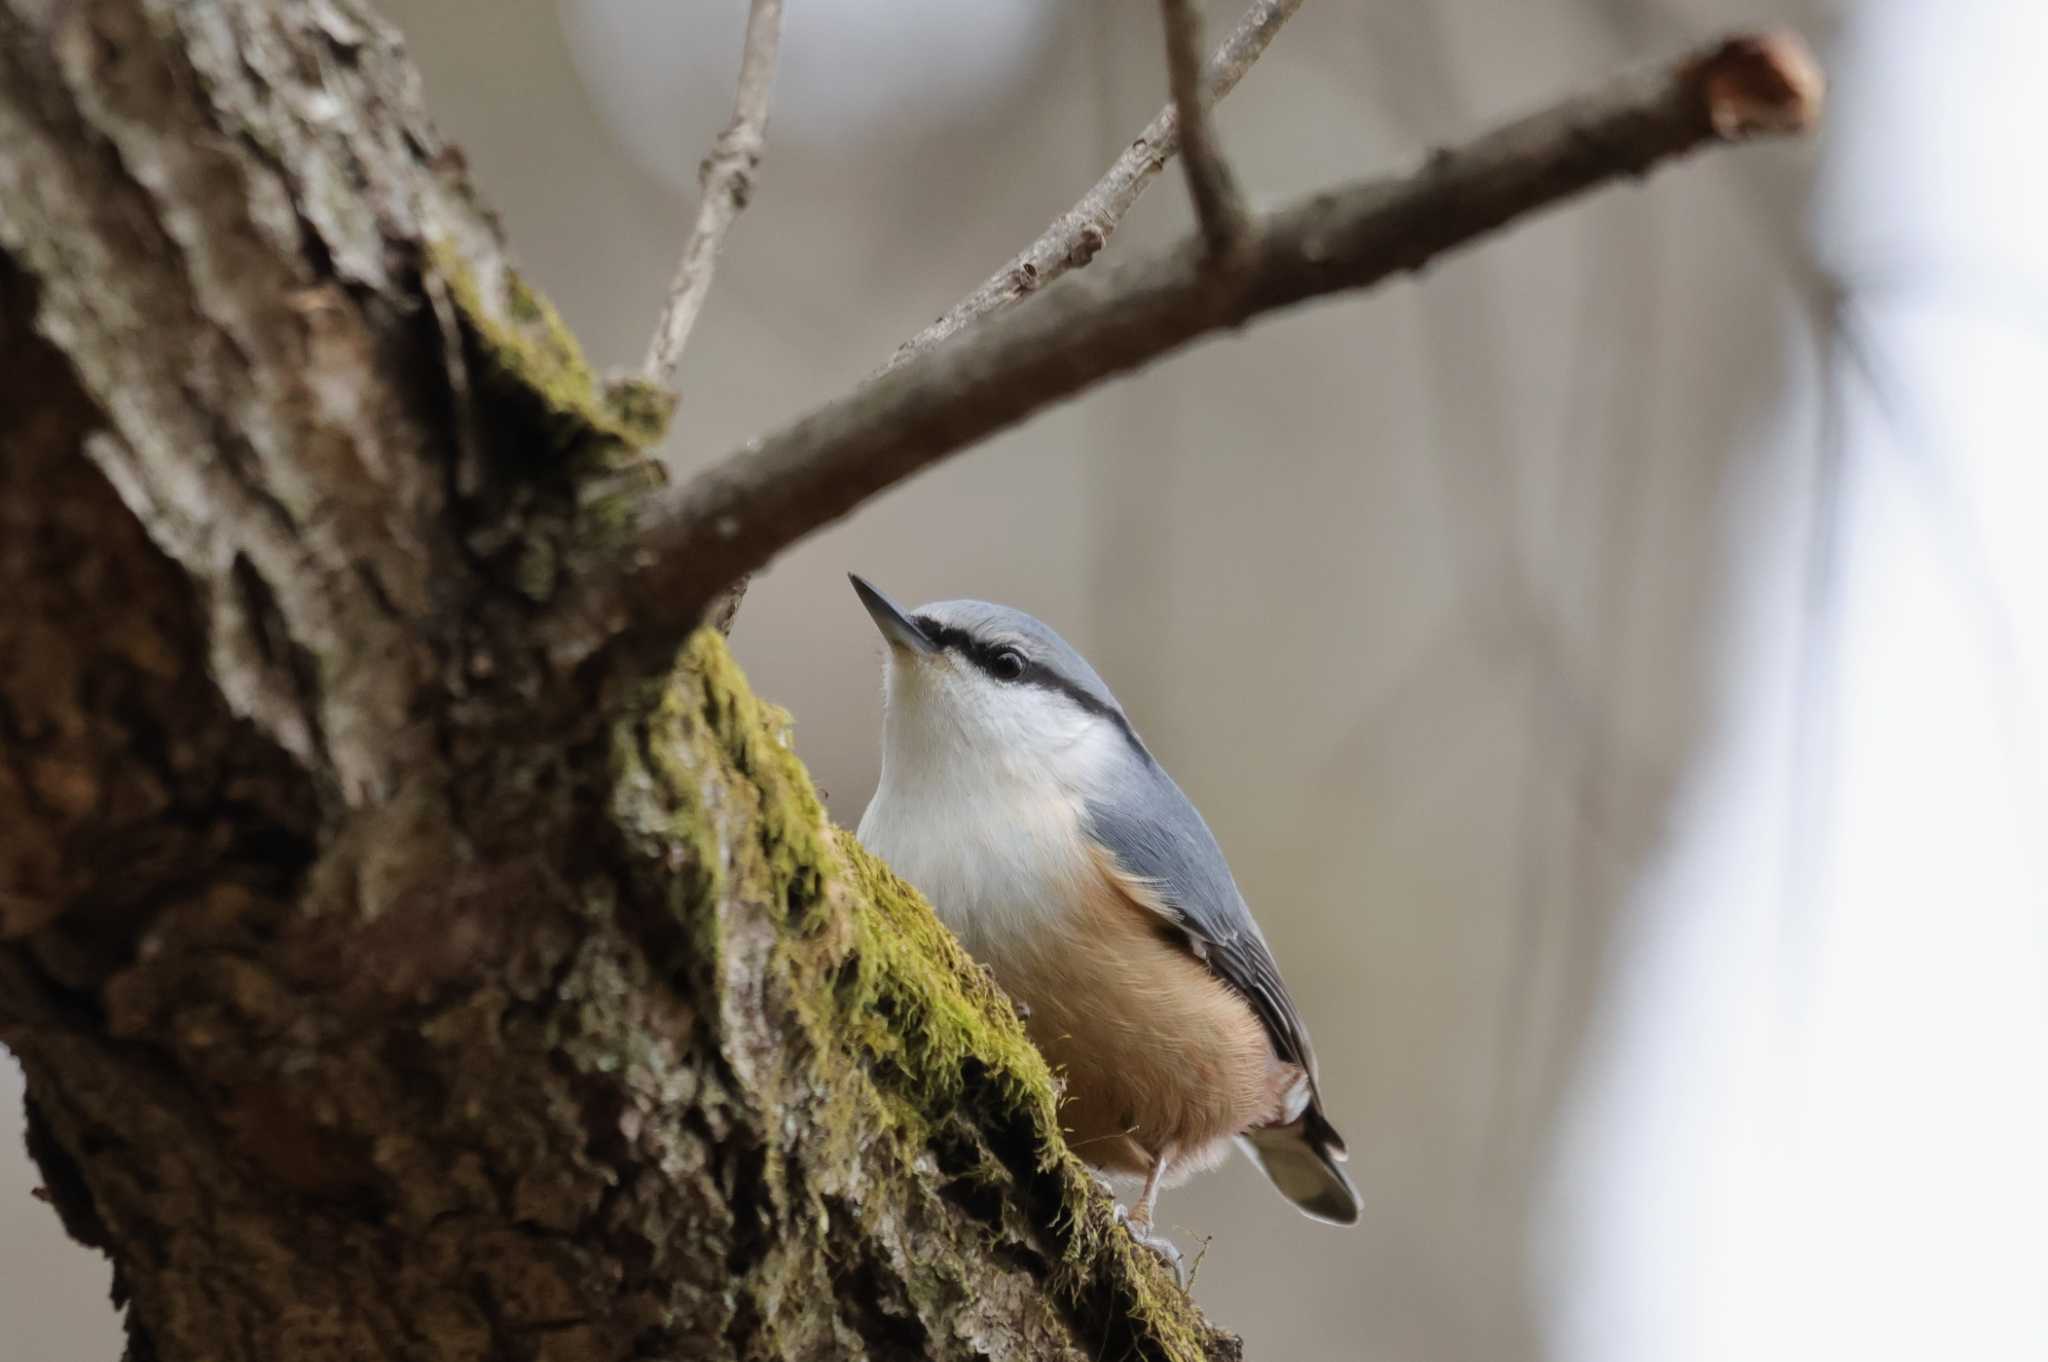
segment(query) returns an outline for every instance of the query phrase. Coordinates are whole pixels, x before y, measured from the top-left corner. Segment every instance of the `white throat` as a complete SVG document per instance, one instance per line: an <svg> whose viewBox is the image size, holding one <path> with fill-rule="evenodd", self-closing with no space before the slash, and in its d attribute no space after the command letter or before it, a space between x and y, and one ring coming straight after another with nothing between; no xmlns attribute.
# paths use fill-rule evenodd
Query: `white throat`
<svg viewBox="0 0 2048 1362"><path fill-rule="evenodd" d="M880 781L857 831L861 841L925 894L941 917L976 957L997 965L1007 954L1044 940L1047 924L1063 916L1100 874L1083 827L1086 798L1098 790L1124 739L1115 726L1056 693L1027 685L1000 686L943 659L906 661L892 656L887 669Z"/></svg>

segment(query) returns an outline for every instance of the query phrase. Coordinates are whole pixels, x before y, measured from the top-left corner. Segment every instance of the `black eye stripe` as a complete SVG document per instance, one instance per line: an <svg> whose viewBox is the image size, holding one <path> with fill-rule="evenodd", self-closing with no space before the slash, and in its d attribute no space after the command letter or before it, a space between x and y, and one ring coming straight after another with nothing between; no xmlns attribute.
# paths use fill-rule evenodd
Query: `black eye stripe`
<svg viewBox="0 0 2048 1362"><path fill-rule="evenodd" d="M985 666L986 659L994 651L976 639L967 630L941 624L928 615L916 615L911 621L928 639L942 649L958 653L981 666Z"/></svg>
<svg viewBox="0 0 2048 1362"><path fill-rule="evenodd" d="M1125 717L1120 711L1023 652L1007 644L991 644L978 639L958 626L943 625L928 615L915 615L910 620L927 638L940 648L964 657L979 670L1010 685L1029 685L1064 695L1085 711L1114 722L1133 749L1148 762L1153 759ZM1024 660L1023 672L1015 677L1005 677L996 672L994 660L998 654L1015 650Z"/></svg>
<svg viewBox="0 0 2048 1362"><path fill-rule="evenodd" d="M1032 681L1049 685L1058 680L1052 673L1028 657L1022 650L1011 644L986 642L957 627L942 625L928 616L913 616L912 623L940 648L959 654L984 672L999 679L1014 682ZM1014 654L1023 664L1023 671L1017 676L1003 677L998 669L998 661L1005 653ZM1068 689L1063 685L1056 688Z"/></svg>

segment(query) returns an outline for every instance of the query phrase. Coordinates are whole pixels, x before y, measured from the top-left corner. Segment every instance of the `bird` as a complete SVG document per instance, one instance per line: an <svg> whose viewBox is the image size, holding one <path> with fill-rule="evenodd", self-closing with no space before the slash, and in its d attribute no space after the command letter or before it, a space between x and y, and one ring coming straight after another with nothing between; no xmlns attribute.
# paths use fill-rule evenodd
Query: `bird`
<svg viewBox="0 0 2048 1362"><path fill-rule="evenodd" d="M880 778L855 835L925 896L965 948L1015 1000L1029 1035L1064 1081L1058 1115L1070 1147L1097 1170L1143 1177L1136 1205L1118 1212L1134 1239L1180 1267L1177 1249L1153 1228L1159 1192L1219 1163L1235 1141L1288 1199L1313 1219L1346 1226L1360 1219L1361 1198L1342 1168L1347 1148L1323 1109L1317 1065L1305 1022L1206 822L1151 752L1098 672L1051 628L1021 610L977 600L946 600L905 611L857 574L848 578L885 641Z"/></svg>

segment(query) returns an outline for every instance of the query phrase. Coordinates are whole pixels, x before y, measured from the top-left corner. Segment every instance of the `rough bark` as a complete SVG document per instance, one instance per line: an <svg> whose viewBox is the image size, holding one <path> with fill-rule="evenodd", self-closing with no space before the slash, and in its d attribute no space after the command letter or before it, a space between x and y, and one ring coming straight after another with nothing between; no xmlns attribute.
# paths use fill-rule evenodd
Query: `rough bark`
<svg viewBox="0 0 2048 1362"><path fill-rule="evenodd" d="M569 665L588 642L539 628L544 606L589 562L617 551L628 505L658 476L642 450L667 413L651 389L599 385L549 310L508 271L496 229L428 122L395 34L346 1L6 0L0 12L0 726L0 1035L28 1073L32 1147L66 1228L111 1256L136 1358L1044 1357L1229 1354L1152 1259L1134 1251L1053 1131L1051 1080L1002 1001L913 896L828 826L777 713L753 699L714 635L695 637L664 681Z"/></svg>

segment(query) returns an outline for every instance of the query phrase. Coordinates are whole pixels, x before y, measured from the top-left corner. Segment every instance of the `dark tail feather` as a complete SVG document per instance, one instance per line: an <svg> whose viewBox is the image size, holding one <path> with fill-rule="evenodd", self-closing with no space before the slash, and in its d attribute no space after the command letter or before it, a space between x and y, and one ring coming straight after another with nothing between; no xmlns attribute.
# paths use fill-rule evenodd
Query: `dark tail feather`
<svg viewBox="0 0 2048 1362"><path fill-rule="evenodd" d="M1358 1194L1338 1163L1346 1157L1343 1140L1313 1105L1292 1123L1251 1130L1242 1137L1240 1143L1276 1187L1305 1213L1314 1218L1338 1225L1356 1224L1363 1208Z"/></svg>

